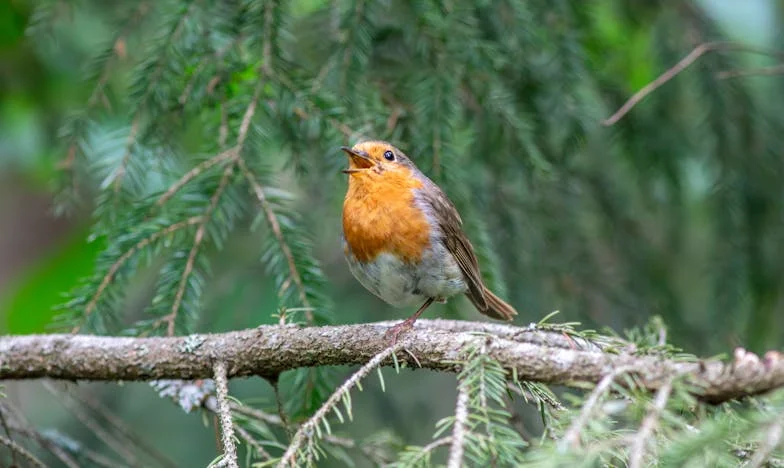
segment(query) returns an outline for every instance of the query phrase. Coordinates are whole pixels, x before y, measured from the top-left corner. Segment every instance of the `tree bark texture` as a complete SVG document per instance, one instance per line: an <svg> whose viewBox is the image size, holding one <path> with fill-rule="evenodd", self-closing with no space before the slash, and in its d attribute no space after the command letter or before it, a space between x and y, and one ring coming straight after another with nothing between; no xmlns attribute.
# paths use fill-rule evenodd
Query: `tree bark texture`
<svg viewBox="0 0 784 468"><path fill-rule="evenodd" d="M212 377L214 362L226 362L228 377L257 375L271 377L295 368L331 365L356 365L365 363L389 344L382 337L391 321L365 324L321 327L269 326L218 334L197 334L179 337L119 337L61 334L0 337L0 380L47 378L73 380L138 381L161 379L195 379ZM398 363L440 371L457 371L467 348L481 344L488 354L521 379L553 384L576 385L597 382L618 367L630 367L638 385L654 391L673 378L684 378L694 385L694 393L713 403L766 392L784 386L784 354L771 350L762 357L738 348L731 361L707 360L690 361L636 352L630 344L611 338L583 339L558 330L547 330L533 325L526 327L447 320L420 320L410 332L403 336L405 350L398 353ZM383 365L393 365L390 358Z"/></svg>

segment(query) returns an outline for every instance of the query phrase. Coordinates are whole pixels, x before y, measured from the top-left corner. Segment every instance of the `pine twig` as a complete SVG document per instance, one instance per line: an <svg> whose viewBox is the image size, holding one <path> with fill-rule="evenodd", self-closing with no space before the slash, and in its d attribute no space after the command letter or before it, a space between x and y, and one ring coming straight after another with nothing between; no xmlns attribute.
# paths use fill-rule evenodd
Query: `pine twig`
<svg viewBox="0 0 784 468"><path fill-rule="evenodd" d="M299 298L305 310L306 319L309 324L313 323L314 318L311 305L307 297L305 286L296 264L293 253L284 236L278 219L268 200L263 188L258 182L255 176L248 167L244 160L240 158L238 161L239 166L257 199L264 213L271 230L274 235L287 262L289 271L289 276L297 287Z"/></svg>
<svg viewBox="0 0 784 468"><path fill-rule="evenodd" d="M206 231L206 226L219 200L227 186L234 169L234 164L230 164L226 168L217 188L211 197L209 206L202 217L201 222L195 233L193 243L183 270L178 288L176 292L171 312L162 317L154 324L153 329L162 323L167 323L167 336L173 336L175 331L175 325L179 310L181 306L188 280L193 271L195 260Z"/></svg>
<svg viewBox="0 0 784 468"><path fill-rule="evenodd" d="M216 385L216 395L218 406L218 410L221 427L221 438L224 452L223 459L229 468L239 468L237 456L237 450L234 435L234 427L228 397L227 368L226 363L222 361L217 361L214 366L214 378Z"/></svg>
<svg viewBox="0 0 784 468"><path fill-rule="evenodd" d="M468 414L468 403L469 397L464 385L458 385L458 394L455 413L455 417L452 435L452 440L447 467L450 468L461 468L462 462L467 428Z"/></svg>
<svg viewBox="0 0 784 468"><path fill-rule="evenodd" d="M104 428L95 419L76 404L67 398L58 398L65 407L72 414L99 439L116 453L121 456L123 460L131 466L141 466L134 452L128 449L121 441L117 439ZM50 382L44 382L44 387L56 397L62 396L62 392L58 391Z"/></svg>
<svg viewBox="0 0 784 468"><path fill-rule="evenodd" d="M657 392L655 398L654 405L645 417L636 436L635 436L631 450L629 464L629 468L641 468L645 452L648 439L655 429L660 413L664 410L672 390L672 380L668 380Z"/></svg>
<svg viewBox="0 0 784 468"><path fill-rule="evenodd" d="M0 422L7 438L12 439L11 433L5 413L2 406L0 406ZM17 465L17 453L12 450L12 465Z"/></svg>
<svg viewBox="0 0 784 468"><path fill-rule="evenodd" d="M238 435L248 446L252 448L262 457L267 460L271 459L272 457L264 448L263 446L256 441L250 433L237 424L234 428Z"/></svg>
<svg viewBox="0 0 784 468"><path fill-rule="evenodd" d="M112 281L119 270L136 252L144 248L159 239L180 229L194 225L202 221L203 216L195 216L174 224L154 233L138 242L118 258L111 266L85 308L81 323L83 323L94 310L100 297ZM78 333L82 324L76 326L72 329L71 333Z"/></svg>
<svg viewBox="0 0 784 468"><path fill-rule="evenodd" d="M79 466L72 456L60 447L49 439L41 434L36 430L32 428L29 422L24 415L17 411L12 407L8 405L0 405L0 413L13 417L13 423L10 428L15 432L35 441L39 446L50 453L56 458L67 468L79 468Z"/></svg>
<svg viewBox="0 0 784 468"><path fill-rule="evenodd" d="M759 448L755 453L754 456L747 466L750 468L761 468L769 458L772 453L782 442L784 435L784 414L782 414L777 421L770 424L768 430L766 431L765 438Z"/></svg>
<svg viewBox="0 0 784 468"><path fill-rule="evenodd" d="M142 115L142 110L148 98L157 85L162 75L163 75L165 59L167 55L165 49L169 47L179 36L191 11L194 2L193 1L183 13L171 34L168 35L164 46L164 50L157 59L156 67L146 87L139 106L134 113L131 127L131 131L126 145L126 149L120 165L115 173L114 182L114 192L117 193L121 189L123 179L126 173L126 169L132 155L132 147L136 140L136 136Z"/></svg>
<svg viewBox="0 0 784 468"><path fill-rule="evenodd" d="M32 466L39 468L46 468L46 466L36 457L30 452L26 449L11 439L0 435L0 444L8 448L14 455L18 455L25 459Z"/></svg>
<svg viewBox="0 0 784 468"><path fill-rule="evenodd" d="M594 408L601 398L608 390L616 378L622 374L633 369L629 366L623 366L615 369L603 377L596 386L584 404L581 413L572 423L561 442L560 447L561 450L577 447L580 442L580 433L585 425L588 421Z"/></svg>
<svg viewBox="0 0 784 468"><path fill-rule="evenodd" d="M385 349L378 353L342 384L316 412L313 416L300 426L291 441L288 448L279 462L278 467L296 466L296 456L299 449L306 440L312 438L316 427L350 390L354 388L360 381L399 349L402 345L402 341Z"/></svg>
<svg viewBox="0 0 784 468"><path fill-rule="evenodd" d="M727 70L717 73L716 77L719 79L726 79L742 77L757 76L772 76L784 74L784 63L771 66L763 67L746 70Z"/></svg>
<svg viewBox="0 0 784 468"><path fill-rule="evenodd" d="M139 127L140 114L138 112L134 117L132 122L129 134L127 138L124 154L119 165L115 171L113 187L115 194L119 192L121 188L123 179L127 170L127 166L129 163L133 150L133 146L136 141L136 137Z"/></svg>
<svg viewBox="0 0 784 468"><path fill-rule="evenodd" d="M122 58L123 53L119 52L126 48L120 44L124 44L133 27L143 19L152 8L146 1L140 3L136 9L131 15L129 22L122 28L113 41L113 49L114 53L111 58L104 66L97 82L87 102L87 110L91 109L100 98L105 96L104 89L110 77L111 68L110 63L116 58Z"/></svg>
<svg viewBox="0 0 784 468"><path fill-rule="evenodd" d="M622 118L634 107L647 96L679 74L708 52L721 50L730 51L739 51L770 55L776 55L760 49L739 44L724 42L707 42L698 45L688 54L672 67L660 75L633 95L611 116L601 123L606 126L612 126Z"/></svg>
<svg viewBox="0 0 784 468"><path fill-rule="evenodd" d="M198 164L181 177L178 181L171 185L167 190L156 202L156 206L162 206L181 189L191 181L204 172L216 165L236 157L236 152L233 148L222 152Z"/></svg>
<svg viewBox="0 0 784 468"><path fill-rule="evenodd" d="M140 438L125 422L106 407L96 398L90 398L80 393L77 388L72 391L68 391L67 394L81 404L89 408L102 417L117 433L126 439L126 443L146 452L151 457L155 459L161 466L174 467L174 463L156 449Z"/></svg>
<svg viewBox="0 0 784 468"><path fill-rule="evenodd" d="M258 409L238 404L234 402L230 402L232 411L270 424L281 426L284 425L280 417L280 416L267 413Z"/></svg>

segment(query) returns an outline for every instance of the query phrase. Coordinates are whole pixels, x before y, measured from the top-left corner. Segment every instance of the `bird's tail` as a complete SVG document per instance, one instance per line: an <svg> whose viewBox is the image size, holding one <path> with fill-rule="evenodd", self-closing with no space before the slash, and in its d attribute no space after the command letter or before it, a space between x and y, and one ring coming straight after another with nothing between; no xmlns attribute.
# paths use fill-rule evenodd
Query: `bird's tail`
<svg viewBox="0 0 784 468"><path fill-rule="evenodd" d="M474 295L468 294L467 295L479 312L492 318L499 320L510 321L517 315L517 311L510 305L495 295L490 290L483 286L483 298L475 298Z"/></svg>

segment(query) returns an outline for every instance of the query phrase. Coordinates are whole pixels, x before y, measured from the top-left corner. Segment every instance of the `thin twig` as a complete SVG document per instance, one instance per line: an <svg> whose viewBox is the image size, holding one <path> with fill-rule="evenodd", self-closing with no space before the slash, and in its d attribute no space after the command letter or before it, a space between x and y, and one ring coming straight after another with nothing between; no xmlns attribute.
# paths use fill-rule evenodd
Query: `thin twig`
<svg viewBox="0 0 784 468"><path fill-rule="evenodd" d="M114 437L91 416L69 398L61 398L63 393L58 390L50 383L45 381L43 384L48 391L58 398L63 405L67 409L86 427L99 439L103 442L116 453L121 456L123 460L132 466L141 466L134 452L130 450L122 442Z"/></svg>
<svg viewBox="0 0 784 468"><path fill-rule="evenodd" d="M227 52L242 42L245 38L245 34L240 34L211 55L207 55L201 59L192 73L190 78L186 84L178 100L179 103L184 106L187 102L194 87L196 79L198 76L211 61L220 61Z"/></svg>
<svg viewBox="0 0 784 468"><path fill-rule="evenodd" d="M222 361L217 361L214 366L214 378L216 385L216 395L218 406L218 410L221 427L222 441L224 454L223 459L229 468L239 468L237 456L237 450L234 435L234 427L228 397L227 368L226 363Z"/></svg>
<svg viewBox="0 0 784 468"><path fill-rule="evenodd" d="M717 73L716 77L719 79L726 79L753 76L771 76L784 74L784 63L772 66L764 67L746 70L728 70Z"/></svg>
<svg viewBox="0 0 784 468"><path fill-rule="evenodd" d="M104 406L98 398L89 398L84 395L77 388L72 391L68 391L68 395L83 405L89 408L100 415L118 433L125 438L127 443L136 447L146 452L149 456L153 458L162 466L174 467L176 465L164 455L141 438L120 418L116 416L113 412Z"/></svg>
<svg viewBox="0 0 784 468"><path fill-rule="evenodd" d="M782 439L784 435L784 414L782 414L777 421L772 422L766 432L765 438L759 448L755 453L754 456L747 466L750 468L761 468L769 458L773 451L782 443Z"/></svg>
<svg viewBox="0 0 784 468"><path fill-rule="evenodd" d="M218 164L236 157L236 152L233 148L222 152L202 162L195 166L180 178L177 182L170 186L167 190L156 202L156 206L162 206L183 187L202 173L207 170Z"/></svg>
<svg viewBox="0 0 784 468"><path fill-rule="evenodd" d="M414 460L411 460L411 466L418 466L417 463L420 463L425 457L436 449L442 446L448 445L453 442L453 436L447 436L436 440L426 445L419 450Z"/></svg>
<svg viewBox="0 0 784 468"><path fill-rule="evenodd" d="M219 199L227 186L233 172L234 164L230 164L226 168L217 188L211 198L210 203L202 218L201 223L197 229L194 236L194 240L181 276L180 283L176 292L171 312L162 317L156 322L156 326L161 323L167 322L167 336L173 336L175 331L175 325L179 310L183 300L188 279L193 271L195 260L206 231L206 225L217 205Z"/></svg>
<svg viewBox="0 0 784 468"><path fill-rule="evenodd" d="M180 229L194 225L202 221L202 216L196 216L171 225L161 230L154 233L138 242L117 259L111 266L85 308L82 320L83 324L94 309L100 297L112 281L118 271L136 252L162 237L172 233ZM72 333L77 333L81 327L81 324L72 329Z"/></svg>
<svg viewBox="0 0 784 468"><path fill-rule="evenodd" d="M259 80L254 90L253 96L243 116L238 132L237 143L236 148L237 154L241 154L241 150L246 139L250 124L255 113L264 83L263 80Z"/></svg>
<svg viewBox="0 0 784 468"><path fill-rule="evenodd" d="M349 449L354 449L358 451L369 460L378 466L385 466L385 461L372 447L361 443L356 440L344 437L340 437L330 434L326 434L323 438L324 441L333 445Z"/></svg>
<svg viewBox="0 0 784 468"><path fill-rule="evenodd" d="M705 54L712 51L722 50L727 51L739 51L771 55L778 55L774 53L756 48L734 43L722 42L707 42L698 45L688 54L672 67L660 75L637 92L631 97L611 116L601 123L606 126L612 126L622 118L635 106L643 99L691 65L698 59Z"/></svg>
<svg viewBox="0 0 784 468"><path fill-rule="evenodd" d="M40 468L46 468L46 465L45 465L29 451L17 443L9 438L0 435L0 445L7 447L11 451L14 456L18 455L26 459L28 463L32 466ZM14 466L16 463L14 460Z"/></svg>
<svg viewBox="0 0 784 468"><path fill-rule="evenodd" d="M272 457L264 448L263 446L256 441L250 433L237 424L234 428L240 438L250 447L256 451L259 456L267 460L271 459Z"/></svg>
<svg viewBox="0 0 784 468"><path fill-rule="evenodd" d="M588 421L594 408L600 399L618 376L631 370L631 367L626 366L618 368L607 374L601 379L584 404L581 413L572 423L561 442L560 446L561 450L577 447L580 442L580 433L583 427Z"/></svg>
<svg viewBox="0 0 784 468"><path fill-rule="evenodd" d="M0 405L0 412L6 413L13 417L13 421L12 430L17 433L34 440L40 447L49 452L62 463L62 465L68 468L79 468L78 463L64 450L51 440L32 428L29 422L23 414L9 405Z"/></svg>
<svg viewBox="0 0 784 468"><path fill-rule="evenodd" d="M450 468L460 468L462 464L468 417L468 393L465 388L465 385L460 384L458 387L458 394L455 413L455 419L452 434L452 440L447 467Z"/></svg>
<svg viewBox="0 0 784 468"><path fill-rule="evenodd" d="M98 100L106 94L103 91L110 77L111 64L115 58L122 58L124 46L119 45L126 43L126 38L130 33L133 27L140 23L146 14L152 10L148 2L141 2L138 6L135 12L132 13L129 21L119 32L112 43L113 45L113 53L110 59L106 61L102 70L99 78L88 100L87 105L88 110L93 107Z"/></svg>
<svg viewBox="0 0 784 468"><path fill-rule="evenodd" d="M377 354L342 384L316 412L313 416L300 426L291 441L288 448L279 462L278 467L282 467L295 466L296 455L301 445L308 439L313 438L316 427L320 422L341 400L357 383L371 372L400 348L403 342L402 341L385 349Z"/></svg>
<svg viewBox="0 0 784 468"><path fill-rule="evenodd" d="M267 413L258 409L242 405L235 402L230 402L231 408L234 412L259 420L270 424L282 426L283 425L280 416Z"/></svg>
<svg viewBox="0 0 784 468"><path fill-rule="evenodd" d="M668 380L656 393L654 404L650 411L646 415L634 440L630 453L629 468L641 468L645 452L648 439L655 429L660 413L664 410L672 390L672 380Z"/></svg>
<svg viewBox="0 0 784 468"><path fill-rule="evenodd" d="M11 433L5 416L5 412L0 405L0 422L5 433L8 438L12 439ZM11 452L12 456L12 465L17 465L17 453L12 450Z"/></svg>
<svg viewBox="0 0 784 468"><path fill-rule="evenodd" d="M241 157L238 161L240 169L243 173L258 201L264 213L268 223L274 235L287 262L290 277L297 287L299 298L302 305L305 309L305 316L308 323L312 324L314 319L312 308L308 299L305 286L299 272L291 249L286 241L277 217L262 187L258 182L255 176L248 167L244 160Z"/></svg>
<svg viewBox="0 0 784 468"><path fill-rule="evenodd" d="M228 116L225 93L223 93L221 97L220 106L219 108L220 116L219 134L218 141L218 146L221 150L226 146L226 142L228 138L229 134L228 123Z"/></svg>
<svg viewBox="0 0 784 468"><path fill-rule="evenodd" d="M131 131L126 146L126 150L120 165L116 171L114 181L114 192L116 193L120 190L132 152L132 147L135 142L143 108L152 92L156 87L163 73L167 55L167 49L179 36L195 2L191 2L183 13L173 31L167 38L162 50L164 51L158 56L156 67L145 89L144 93L134 114L132 122Z"/></svg>
<svg viewBox="0 0 784 468"><path fill-rule="evenodd" d="M115 171L113 188L115 193L118 193L122 185L123 179L127 170L127 166L133 151L133 146L136 140L136 136L139 126L140 115L138 112L132 121L130 131L126 141L125 151L119 166Z"/></svg>

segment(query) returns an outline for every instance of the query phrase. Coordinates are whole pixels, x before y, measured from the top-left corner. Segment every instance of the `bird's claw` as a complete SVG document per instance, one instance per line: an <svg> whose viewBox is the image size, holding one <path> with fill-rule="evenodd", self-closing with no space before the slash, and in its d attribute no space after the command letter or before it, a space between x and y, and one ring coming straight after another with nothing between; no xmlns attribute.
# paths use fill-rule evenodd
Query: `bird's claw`
<svg viewBox="0 0 784 468"><path fill-rule="evenodd" d="M390 346L396 345L400 335L407 332L413 328L413 321L405 320L404 321L395 325L391 327L385 332L384 336L384 340L389 342Z"/></svg>

